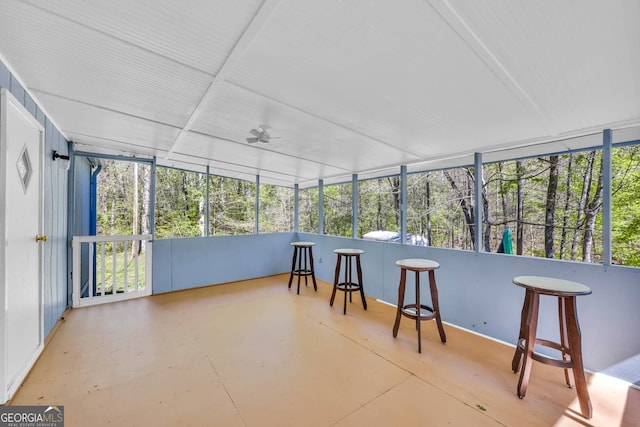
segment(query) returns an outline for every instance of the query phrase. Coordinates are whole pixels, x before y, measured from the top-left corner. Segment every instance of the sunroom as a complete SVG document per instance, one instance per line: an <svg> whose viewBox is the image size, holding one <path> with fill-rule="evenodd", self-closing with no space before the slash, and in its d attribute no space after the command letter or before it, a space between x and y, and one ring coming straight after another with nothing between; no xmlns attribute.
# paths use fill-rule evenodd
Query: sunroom
<svg viewBox="0 0 640 427"><path fill-rule="evenodd" d="M2 401L8 405L63 406L68 425L105 424L278 425L378 425L401 422L411 425L634 425L640 422L640 309L640 236L637 202L640 132L640 3L632 1L558 2L469 2L440 0L328 2L274 0L158 2L6 0L0 7L0 42L2 233ZM582 415L574 390L566 387L562 370L534 363L527 396L518 400L511 359L518 336L525 292L512 281L518 276L546 276L585 284L592 294L577 297L583 356L593 410L591 419ZM399 259L436 259L440 309L449 339L443 346L431 321L422 325L422 353L417 353L415 328L405 320L397 337L392 336L400 275ZM367 310L354 298L343 315L342 302L329 306L338 248L360 248ZM318 290L303 285L299 295L287 286L292 265L292 242L312 241ZM542 298L537 335L558 339L558 305ZM120 216L136 219L128 234L114 226ZM173 190L186 202L174 219ZM496 253L502 238L513 240L513 249ZM127 209L113 203L116 194L126 194ZM115 182L124 191L108 193L106 182Z"/></svg>

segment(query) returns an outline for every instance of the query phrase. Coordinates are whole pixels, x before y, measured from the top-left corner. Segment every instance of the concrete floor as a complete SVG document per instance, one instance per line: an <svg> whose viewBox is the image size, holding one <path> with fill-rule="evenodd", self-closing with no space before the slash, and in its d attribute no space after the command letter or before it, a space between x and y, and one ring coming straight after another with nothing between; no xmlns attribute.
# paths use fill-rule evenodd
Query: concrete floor
<svg viewBox="0 0 640 427"><path fill-rule="evenodd" d="M561 369L534 363L526 399L516 398L517 377L511 370L512 347L445 324L447 344L441 344L434 321L422 323L423 353L418 354L415 324L404 317L397 338L391 337L396 308L369 298L366 312L357 294L343 316L341 292L332 308L329 304L331 285L320 280L318 293L303 285L300 296L287 288L288 274L155 296L98 306L70 310L47 345L41 357L10 403L14 405L64 405L66 426L446 426L640 426L640 391L617 379L600 374L587 376L594 416L590 421L580 417L575 391L566 387Z"/></svg>

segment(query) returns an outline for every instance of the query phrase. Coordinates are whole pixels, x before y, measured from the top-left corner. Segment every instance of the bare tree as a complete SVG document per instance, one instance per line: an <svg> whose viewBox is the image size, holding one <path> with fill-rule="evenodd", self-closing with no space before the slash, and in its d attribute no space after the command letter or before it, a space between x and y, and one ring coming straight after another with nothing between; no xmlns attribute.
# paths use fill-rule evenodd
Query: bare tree
<svg viewBox="0 0 640 427"><path fill-rule="evenodd" d="M588 203L585 210L585 222L582 245L583 255L582 261L591 262L591 257L593 241L593 235L595 219L600 208L603 189L603 166L601 160L598 173L595 191L594 192L593 197ZM592 151L590 154L590 163L593 165L596 152ZM592 175L589 178L589 194L592 186ZM593 167L591 169L593 172Z"/></svg>
<svg viewBox="0 0 640 427"><path fill-rule="evenodd" d="M558 167L559 159L558 155L553 155L549 157L549 175L547 189L545 216L545 246L545 258L554 258L554 227L558 179Z"/></svg>
<svg viewBox="0 0 640 427"><path fill-rule="evenodd" d="M516 255L523 255L523 233L524 225L523 221L524 211L524 186L525 182L522 161L518 160L516 163L516 172L518 185L517 186L517 201L516 224Z"/></svg>

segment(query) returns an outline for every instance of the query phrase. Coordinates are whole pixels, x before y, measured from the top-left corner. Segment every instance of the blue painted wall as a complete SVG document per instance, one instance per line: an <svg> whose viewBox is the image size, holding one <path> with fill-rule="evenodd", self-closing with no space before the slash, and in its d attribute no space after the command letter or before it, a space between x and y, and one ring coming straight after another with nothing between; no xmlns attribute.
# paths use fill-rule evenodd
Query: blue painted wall
<svg viewBox="0 0 640 427"><path fill-rule="evenodd" d="M400 272L394 261L405 258L428 258L438 261L441 266L436 273L441 311L444 321L511 344L517 341L524 289L512 284L513 277L520 275L543 275L581 282L589 286L593 291L592 295L578 297L577 303L583 342L583 354L587 368L596 371L608 371L628 359L640 356L640 335L637 329L640 324L640 269L620 266L603 267L602 265L490 253L479 253L438 248L420 247L299 233L297 239L315 242L314 251L316 277L332 284L335 265L334 249L340 247L353 247L365 250L361 258L366 295L394 304L397 304L397 290ZM558 341L557 299L550 297L542 297L538 331L538 336ZM407 298L413 298L414 275L408 275ZM420 283L426 283L426 275Z"/></svg>
<svg viewBox="0 0 640 427"><path fill-rule="evenodd" d="M290 244L294 239L294 233L275 233L269 234L230 236L217 236L175 239L160 239L153 242L152 262L153 266L152 277L154 294L267 276L290 271L292 251Z"/></svg>
<svg viewBox="0 0 640 427"><path fill-rule="evenodd" d="M46 337L67 307L67 219L68 172L58 167L57 163L52 161L52 150L65 154L68 152L68 143L11 73L5 65L0 60L0 86L8 89L45 128L45 144L44 153L45 159L44 182L44 233L48 236L48 240L44 247L44 331Z"/></svg>

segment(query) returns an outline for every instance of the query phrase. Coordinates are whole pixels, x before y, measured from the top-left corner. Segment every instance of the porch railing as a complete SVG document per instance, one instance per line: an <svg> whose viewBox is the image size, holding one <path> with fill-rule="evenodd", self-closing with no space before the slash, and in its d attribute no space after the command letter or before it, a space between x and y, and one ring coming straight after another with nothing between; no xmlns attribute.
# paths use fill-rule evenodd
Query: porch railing
<svg viewBox="0 0 640 427"><path fill-rule="evenodd" d="M152 291L152 244L151 235L123 235L121 236L75 236L72 241L73 251L73 290L72 301L73 307L86 306L128 299L150 295Z"/></svg>

